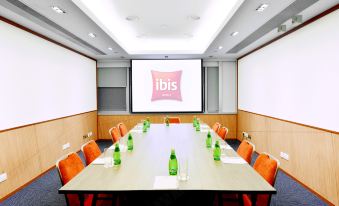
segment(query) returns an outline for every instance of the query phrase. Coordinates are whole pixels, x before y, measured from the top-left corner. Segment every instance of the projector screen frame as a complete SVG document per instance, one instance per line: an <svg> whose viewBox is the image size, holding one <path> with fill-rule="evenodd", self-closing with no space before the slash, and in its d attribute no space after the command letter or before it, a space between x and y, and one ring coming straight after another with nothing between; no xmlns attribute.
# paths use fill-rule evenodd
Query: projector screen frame
<svg viewBox="0 0 339 206"><path fill-rule="evenodd" d="M3 16L0 16L0 21L19 29L23 31L38 37L44 40L61 47L65 49L78 54L84 57L92 60L95 61L96 65L96 80L98 77L97 67L98 61L94 58L68 46L64 44L50 38L27 27L9 19ZM21 125L8 128L4 129L0 129L0 132L5 132L30 126L62 119L71 117L88 113L93 112L98 110L96 109L92 110L73 114L61 117L54 118L35 122ZM98 101L96 97L96 105L98 105ZM98 96L98 92L96 89L96 96Z"/></svg>
<svg viewBox="0 0 339 206"><path fill-rule="evenodd" d="M130 62L131 67L129 69L129 97L130 113L133 114L149 114L147 113L156 114L168 114L181 113L185 113L200 114L205 112L205 77L205 72L203 66L203 59L191 58L189 59L131 59ZM163 61L170 60L200 60L201 62L201 111L159 111L155 112L143 111L137 112L133 111L133 106L132 101L133 103L132 84L132 69L133 71L132 65L132 61L134 60L159 60Z"/></svg>
<svg viewBox="0 0 339 206"><path fill-rule="evenodd" d="M301 24L282 34L259 46L249 51L241 56L237 58L236 62L237 78L237 86L236 84L237 89L236 94L237 92L237 96L239 99L238 92L239 81L238 76L238 64L239 60L240 60L253 53L264 48L277 41L301 29L306 26L315 22L323 17L324 17L339 9L339 4L338 4L334 6L309 19ZM237 101L237 108L238 112L240 111L249 113L260 116L277 120L302 126L327 132L337 134L339 134L339 132L334 130L324 128L299 122L294 121L277 117L272 116L242 109L239 108L239 101Z"/></svg>

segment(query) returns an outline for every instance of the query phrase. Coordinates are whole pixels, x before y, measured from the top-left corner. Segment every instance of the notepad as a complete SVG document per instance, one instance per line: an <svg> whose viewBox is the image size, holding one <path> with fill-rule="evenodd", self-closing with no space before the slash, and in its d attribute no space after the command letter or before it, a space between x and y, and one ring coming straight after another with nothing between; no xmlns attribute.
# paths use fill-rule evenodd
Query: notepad
<svg viewBox="0 0 339 206"><path fill-rule="evenodd" d="M247 162L243 159L239 157L229 157L225 156L227 157L221 157L221 161L226 164L246 164Z"/></svg>
<svg viewBox="0 0 339 206"><path fill-rule="evenodd" d="M220 145L221 149L225 149L229 150L234 149L229 145L221 145L221 147Z"/></svg>
<svg viewBox="0 0 339 206"><path fill-rule="evenodd" d="M177 177L175 176L156 176L154 182L153 188L156 189L177 189L178 187Z"/></svg>
<svg viewBox="0 0 339 206"><path fill-rule="evenodd" d="M206 129L210 129L208 125L200 125L200 128Z"/></svg>
<svg viewBox="0 0 339 206"><path fill-rule="evenodd" d="M220 147L222 149L230 150L233 149L230 145L226 144L221 144ZM212 145L212 148L216 147L215 146L215 141Z"/></svg>
<svg viewBox="0 0 339 206"><path fill-rule="evenodd" d="M105 163L105 158L96 158L92 163L92 164L99 165L104 165Z"/></svg>
<svg viewBox="0 0 339 206"><path fill-rule="evenodd" d="M140 129L134 129L130 130L130 133L142 133L144 132Z"/></svg>

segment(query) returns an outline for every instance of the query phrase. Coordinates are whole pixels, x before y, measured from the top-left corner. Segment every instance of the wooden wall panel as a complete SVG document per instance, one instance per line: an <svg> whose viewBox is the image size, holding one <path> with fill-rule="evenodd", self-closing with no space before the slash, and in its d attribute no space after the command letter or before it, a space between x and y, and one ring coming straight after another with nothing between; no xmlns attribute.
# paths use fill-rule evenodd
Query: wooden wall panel
<svg viewBox="0 0 339 206"><path fill-rule="evenodd" d="M333 150L335 153L335 158L336 162L334 162L334 166L333 166L336 172L336 183L337 195L338 199L337 201L337 205L339 205L339 134L332 134L333 144Z"/></svg>
<svg viewBox="0 0 339 206"><path fill-rule="evenodd" d="M244 131L250 134L258 152L269 152L280 160L282 169L332 203L338 205L339 189L338 184L339 180L338 173L339 169L338 162L339 139L338 135L324 131L288 122L243 111L238 111L238 126L237 137L240 141L242 137L241 133ZM280 157L280 152L284 152L289 154L289 161L285 160Z"/></svg>
<svg viewBox="0 0 339 206"><path fill-rule="evenodd" d="M116 126L120 122L124 122L129 129L133 128L135 125L147 117L151 118L150 119L152 123L162 123L165 116L164 114L133 114L129 115L99 115L98 117L99 139L111 139L108 132L111 127ZM177 116L181 118L181 122L186 123L191 123L193 119L193 116L196 116L206 123L211 126L216 122L218 122L225 126L229 129L229 133L227 136L228 139L235 139L236 135L237 115L217 114L197 114L199 115L191 114L172 114L168 116Z"/></svg>
<svg viewBox="0 0 339 206"><path fill-rule="evenodd" d="M97 138L97 112L95 111L50 121L2 132L0 134L0 149L1 153L0 158L0 171L5 171L8 175L8 179L4 182L0 183L0 199L4 197L22 186L53 166L55 165L56 160L60 158L63 155L73 151L78 151L83 143ZM68 142L72 145L67 150L62 150L62 145ZM83 135L87 134L90 130L94 135L90 138L83 139Z"/></svg>

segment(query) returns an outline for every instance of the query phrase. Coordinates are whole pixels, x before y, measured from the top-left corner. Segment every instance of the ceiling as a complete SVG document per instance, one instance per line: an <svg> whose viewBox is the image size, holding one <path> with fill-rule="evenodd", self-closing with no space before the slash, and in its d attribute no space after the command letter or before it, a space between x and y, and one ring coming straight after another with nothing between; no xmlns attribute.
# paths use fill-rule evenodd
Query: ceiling
<svg viewBox="0 0 339 206"><path fill-rule="evenodd" d="M284 23L287 27L287 31L295 27L298 23L292 24L291 17L301 13L303 22L338 4L339 0L219 0L173 0L169 1L163 0L101 0L99 5L98 1L88 0L1 0L0 5L0 15L20 24L96 59L100 60L109 59L156 59L173 58L177 59L186 58L199 58L217 60L233 60L283 33L277 31L277 27ZM67 12L61 15L53 10L51 6L56 6ZM264 3L269 5L262 13L255 10ZM95 33L95 38L90 37L88 33ZM239 32L234 36L230 35L234 32Z"/></svg>

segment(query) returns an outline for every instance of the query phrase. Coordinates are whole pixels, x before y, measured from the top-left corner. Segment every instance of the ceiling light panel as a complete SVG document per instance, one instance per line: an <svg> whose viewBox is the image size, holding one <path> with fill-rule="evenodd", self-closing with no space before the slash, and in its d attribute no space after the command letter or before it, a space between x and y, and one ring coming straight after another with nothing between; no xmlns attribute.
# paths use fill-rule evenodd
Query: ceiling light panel
<svg viewBox="0 0 339 206"><path fill-rule="evenodd" d="M92 0L71 0L84 12L120 45L128 54L203 54L208 47L240 6L245 0L184 0L173 0L169 1L149 0L140 1L130 0L118 0L120 1L104 0L100 1L100 4ZM133 16L137 17L138 21L126 19ZM147 38L141 37L141 34L147 34ZM189 34L190 38L183 34ZM165 27L160 25L167 25Z"/></svg>
<svg viewBox="0 0 339 206"><path fill-rule="evenodd" d="M268 4L263 4L259 5L259 6L256 10L256 11L261 12L263 12L268 6Z"/></svg>
<svg viewBox="0 0 339 206"><path fill-rule="evenodd" d="M62 14L66 13L66 12L57 6L53 6L51 7L56 13L61 14Z"/></svg>

